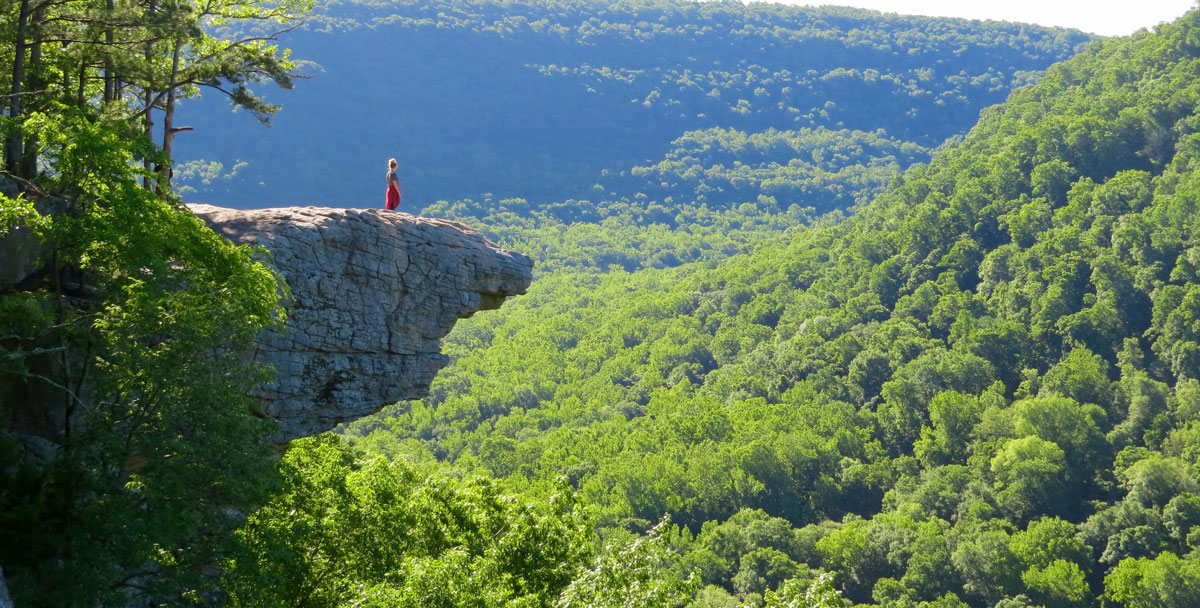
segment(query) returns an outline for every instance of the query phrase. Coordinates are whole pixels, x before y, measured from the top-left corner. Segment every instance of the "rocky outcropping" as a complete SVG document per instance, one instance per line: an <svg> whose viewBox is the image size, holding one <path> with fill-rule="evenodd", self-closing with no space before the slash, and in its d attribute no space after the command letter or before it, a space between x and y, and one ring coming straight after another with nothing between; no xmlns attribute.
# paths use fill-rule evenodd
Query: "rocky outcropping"
<svg viewBox="0 0 1200 608"><path fill-rule="evenodd" d="M8 228L0 224L0 290L15 286L44 266L44 258L49 250L49 245L28 226L19 222ZM34 207L37 212L44 215L60 212L64 206L62 199L36 198ZM19 195L20 191L16 182L6 176L0 175L0 194L10 199L16 199Z"/></svg>
<svg viewBox="0 0 1200 608"><path fill-rule="evenodd" d="M532 261L526 256L500 249L477 232L460 223L386 211L306 207L245 210L191 204L191 210L217 232L240 244L251 243L265 246L272 254L274 267L284 276L291 289L286 329L267 332L258 338L254 359L275 366L276 382L258 390L267 411L282 422L280 441L310 435L377 411L386 404L424 397L436 372L449 362L439 351L439 340L448 333L456 321L482 309L498 308L508 296L523 293L531 281Z"/></svg>

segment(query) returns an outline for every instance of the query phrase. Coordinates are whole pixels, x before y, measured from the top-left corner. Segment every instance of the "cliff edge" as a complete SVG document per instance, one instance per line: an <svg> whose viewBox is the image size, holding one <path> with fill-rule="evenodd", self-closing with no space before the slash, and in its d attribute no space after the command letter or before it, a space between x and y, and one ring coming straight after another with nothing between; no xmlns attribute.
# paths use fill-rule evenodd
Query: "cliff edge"
<svg viewBox="0 0 1200 608"><path fill-rule="evenodd" d="M336 424L372 414L389 403L425 397L435 373L449 362L439 351L439 342L458 320L484 309L498 308L508 296L524 293L532 278L532 261L526 256L499 248L476 231L460 223L387 211L303 207L239 210L202 205L188 207L218 233L239 244L258 244L271 251L273 267L283 275L291 289L286 327L259 335L253 359L275 366L276 381L257 390L267 412L281 422L279 442L332 429Z"/></svg>

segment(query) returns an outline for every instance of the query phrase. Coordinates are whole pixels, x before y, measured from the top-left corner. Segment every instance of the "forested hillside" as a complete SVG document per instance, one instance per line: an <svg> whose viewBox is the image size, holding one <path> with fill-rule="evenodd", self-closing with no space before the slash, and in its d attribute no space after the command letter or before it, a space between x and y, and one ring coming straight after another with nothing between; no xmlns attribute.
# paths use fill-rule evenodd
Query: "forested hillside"
<svg viewBox="0 0 1200 608"><path fill-rule="evenodd" d="M524 198L538 208L556 203L657 200L669 208L686 203L754 203L762 193L780 208L814 206L821 212L869 199L855 187L876 191L893 172L927 158L927 149L974 124L980 109L1003 100L1011 88L1027 83L1034 72L1073 54L1089 37L1080 33L1026 25L890 15L845 8L664 0L625 2L535 0L512 2L458 0L438 2L356 0L321 4L307 27L285 37L312 77L287 94L266 96L286 108L264 132L246 112L231 115L221 97L187 102L184 121L196 131L180 135L178 178L188 200L243 207L303 204L381 206L383 169L389 156L399 159L404 209L415 212L439 201L467 201L476 215L493 210L484 199ZM729 146L746 137L753 143Z"/></svg>
<svg viewBox="0 0 1200 608"><path fill-rule="evenodd" d="M1092 46L984 114L972 132L893 182L886 192L847 220L792 230L731 258L669 268L547 275L499 314L470 320L447 339L456 363L436 381L431 397L348 427L359 446L436 469L494 476L509 490L548 498L568 484L597 519L602 537L619 545L669 516L671 529L655 528L649 543L667 544L678 557L656 575L660 585L692 594L691 606L782 605L811 589L836 606L823 570L848 603L888 606L1194 606L1200 601L1200 309L1200 113L1200 12L1194 11L1172 25Z"/></svg>
<svg viewBox="0 0 1200 608"><path fill-rule="evenodd" d="M506 244L535 255L540 266L530 294L463 323L446 340L453 361L424 401L398 404L332 434L292 442L281 455L264 444L273 425L247 394L270 370L246 368L240 355L257 331L281 322L279 277L261 262L265 252L227 244L188 213L171 190L172 160L228 118L204 118L184 98L200 85L229 93L244 109L269 114L273 94L260 99L242 84L291 84L299 66L243 22L285 23L305 10L304 3L115 3L16 1L2 7L0 83L8 90L0 238L29 237L49 249L14 281L0 285L0 578L19 605L1012 608L1200 606L1200 10L1154 32L1092 43L1042 75L1028 73L1069 55L1085 37L1044 28L736 3L564 3L337 4L295 39L328 73L360 74L363 86L306 83L319 101L299 100L261 137L236 120L212 149L234 151L224 166L174 165L176 184L211 172L210 193L252 196L251 204L376 202L382 158L411 154L404 161L409 206L471 221ZM198 128L179 137L150 138L177 118ZM346 128L345 119L363 120L376 142ZM979 108L1033 79L976 120Z"/></svg>

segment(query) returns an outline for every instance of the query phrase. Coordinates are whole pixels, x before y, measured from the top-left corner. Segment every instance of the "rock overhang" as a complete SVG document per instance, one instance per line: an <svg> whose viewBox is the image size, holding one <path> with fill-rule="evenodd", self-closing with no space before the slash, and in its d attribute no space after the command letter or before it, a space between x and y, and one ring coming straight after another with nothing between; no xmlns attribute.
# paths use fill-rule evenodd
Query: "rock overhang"
<svg viewBox="0 0 1200 608"><path fill-rule="evenodd" d="M203 205L187 206L211 228L238 244L260 244L270 252L272 265L288 283L291 293L285 304L289 315L285 327L266 331L257 338L252 360L275 367L275 381L254 391L268 413L280 421L281 428L276 440L283 441L328 430L340 423L367 416L392 403L425 397L435 374L449 362L440 352L440 341L458 320L481 310L498 308L507 297L524 293L532 279L532 261L525 255L504 250L462 223L383 210L300 207L239 210Z"/></svg>

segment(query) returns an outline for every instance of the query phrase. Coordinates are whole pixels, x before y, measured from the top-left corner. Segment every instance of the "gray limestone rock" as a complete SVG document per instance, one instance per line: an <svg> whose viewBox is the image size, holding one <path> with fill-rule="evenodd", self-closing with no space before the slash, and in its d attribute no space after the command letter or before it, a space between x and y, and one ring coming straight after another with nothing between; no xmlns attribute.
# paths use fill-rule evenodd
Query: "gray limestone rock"
<svg viewBox="0 0 1200 608"><path fill-rule="evenodd" d="M6 231L0 226L0 290L10 288L24 280L43 267L43 259L49 248L48 244L32 231L29 226L19 223ZM47 214L59 212L64 206L63 201L59 199L38 199L34 206L38 213ZM0 194L14 200L19 194L16 182L5 176L0 176Z"/></svg>
<svg viewBox="0 0 1200 608"><path fill-rule="evenodd" d="M5 582L2 569L0 569L0 608L13 608L13 603L9 595Z"/></svg>
<svg viewBox="0 0 1200 608"><path fill-rule="evenodd" d="M460 223L387 211L306 207L236 210L203 205L188 206L215 231L238 243L261 244L271 252L274 266L291 286L287 327L280 331L269 331L258 337L254 359L275 366L275 383L258 389L267 411L282 422L280 441L314 434L333 428L336 424L369 415L387 404L424 397L434 376L449 360L439 352L439 342L458 320L479 310L499 308L507 296L524 293L532 279L532 261L526 256L498 248L479 233Z"/></svg>

